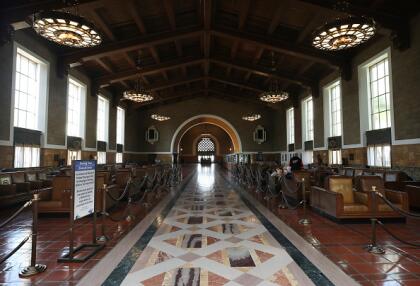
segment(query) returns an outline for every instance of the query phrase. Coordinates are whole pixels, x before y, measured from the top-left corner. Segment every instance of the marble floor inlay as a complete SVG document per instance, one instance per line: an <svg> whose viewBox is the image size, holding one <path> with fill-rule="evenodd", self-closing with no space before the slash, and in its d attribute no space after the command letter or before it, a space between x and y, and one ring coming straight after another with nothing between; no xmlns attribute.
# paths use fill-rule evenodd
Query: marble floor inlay
<svg viewBox="0 0 420 286"><path fill-rule="evenodd" d="M180 196L124 279L121 285L143 285L147 286L170 285L208 286L213 285L229 285L233 286L242 285L315 285L305 273L271 234L249 208L243 202L240 197L216 171L215 166L203 166L198 168L198 174L189 183Z"/></svg>

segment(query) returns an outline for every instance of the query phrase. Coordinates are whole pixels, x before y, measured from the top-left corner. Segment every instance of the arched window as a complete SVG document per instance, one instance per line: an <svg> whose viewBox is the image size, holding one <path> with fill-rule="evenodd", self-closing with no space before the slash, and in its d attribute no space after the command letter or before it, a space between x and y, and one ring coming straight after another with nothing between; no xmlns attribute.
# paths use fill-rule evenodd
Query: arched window
<svg viewBox="0 0 420 286"><path fill-rule="evenodd" d="M215 145L211 138L207 137L202 137L197 146L197 149L198 153L203 154L207 154L214 153L215 151Z"/></svg>

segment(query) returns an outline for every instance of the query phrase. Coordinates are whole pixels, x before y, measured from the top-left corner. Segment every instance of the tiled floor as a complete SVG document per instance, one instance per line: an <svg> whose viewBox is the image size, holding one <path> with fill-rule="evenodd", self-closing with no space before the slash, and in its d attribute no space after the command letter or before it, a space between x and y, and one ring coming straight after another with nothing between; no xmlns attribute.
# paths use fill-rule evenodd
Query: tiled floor
<svg viewBox="0 0 420 286"><path fill-rule="evenodd" d="M176 281L181 281L186 285L312 285L331 285L326 277L321 277L324 282L314 279L312 274L320 265L298 261L295 254L302 250L292 249L293 256L288 247L273 232L273 226L268 226L257 209L261 209L253 200L243 201L216 169L197 167L198 172L189 183L179 199L169 204L151 227L145 240L139 240L141 247L134 256L129 252L124 259L128 257L131 264L121 262L125 272L119 279L113 280L106 274L106 285L118 285L122 280L127 285L145 285L149 286L174 285ZM378 231L378 241L387 250L383 256L367 253L363 248L369 242L370 224L338 224L310 211L308 212L313 224L304 227L297 222L302 216L302 210L278 210L276 215L292 229L362 285L420 285L420 249L403 245L382 231ZM30 262L30 241L5 263L0 266L0 285L74 285L94 267L125 235L144 215L144 211L134 207L132 211L137 221L117 223L106 220L107 234L112 236L105 249L85 263L57 263L59 253L67 244L67 217L41 217L40 222L40 232L38 244L38 262L48 265L48 271L30 279L19 279L18 271ZM0 232L0 257L18 244L21 239L30 233L30 213L26 213L13 224ZM407 222L388 224L392 231L407 240L420 242L420 225L413 220ZM89 242L91 226L89 220L81 220L76 235L78 242ZM115 268L111 275L122 275ZM4 212L1 217L6 217Z"/></svg>
<svg viewBox="0 0 420 286"><path fill-rule="evenodd" d="M297 222L302 216L302 211L284 210L278 210L278 216L282 220L339 266L362 285L420 285L420 248L416 248L405 245L397 241L382 230L378 228L378 242L386 251L384 255L379 255L368 253L364 248L370 241L371 228L369 223L359 224L338 224L310 211L308 213L313 223L308 226L302 226ZM409 220L405 223L385 223L398 236L412 242L420 243L420 228L419 221Z"/></svg>
<svg viewBox="0 0 420 286"><path fill-rule="evenodd" d="M47 265L47 270L43 273L37 275L27 279L21 279L18 275L21 269L30 264L31 244L30 240L17 252L4 263L0 265L0 285L76 285L79 280L98 263L98 261L108 253L145 215L147 210L139 205L133 205L130 210L130 213L135 216L135 220L117 223L107 219L105 221L107 236L112 239L106 243L106 247L93 257L84 263L60 263L56 261L64 247L68 246L68 217L64 216L57 217L45 216L41 216L39 220L39 231L37 249L38 263ZM30 234L32 218L30 211L26 211L11 223L0 231L0 257L2 257L17 245L26 236ZM75 240L77 244L82 243L90 243L92 239L92 228L91 219L81 219L77 224L77 228L75 231ZM0 222L11 214L12 210L3 210L0 214ZM193 170L191 167L183 168L183 175L184 177ZM112 211L112 215L116 217L120 216L123 212L116 209ZM98 219L97 234L101 234L100 228L101 218ZM125 203L121 203L121 209L125 207Z"/></svg>
<svg viewBox="0 0 420 286"><path fill-rule="evenodd" d="M313 281L307 276L305 271L297 264L249 208L244 203L239 196L215 170L215 166L199 167L197 176L192 179L156 231L148 244L134 260L135 253L127 255L121 263L122 267L118 271L114 271L107 279L104 285L143 285L147 286L168 285L189 285L193 286L222 285L314 285Z"/></svg>

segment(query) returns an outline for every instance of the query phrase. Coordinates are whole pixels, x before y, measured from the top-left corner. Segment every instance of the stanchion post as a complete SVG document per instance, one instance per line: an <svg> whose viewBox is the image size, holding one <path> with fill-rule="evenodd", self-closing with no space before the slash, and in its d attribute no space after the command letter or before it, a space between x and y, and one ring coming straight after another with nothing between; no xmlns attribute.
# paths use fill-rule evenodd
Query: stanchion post
<svg viewBox="0 0 420 286"><path fill-rule="evenodd" d="M307 212L306 197L305 182L305 178L302 178L302 189L303 207L303 218L299 220L299 224L306 225L312 224L311 220L307 217Z"/></svg>
<svg viewBox="0 0 420 286"><path fill-rule="evenodd" d="M33 219L32 226L32 242L31 257L31 261L30 266L28 266L21 270L19 274L20 277L27 277L35 275L44 272L47 268L47 266L43 264L36 264L37 245L38 225L38 203L40 199L38 193L34 193L33 201L32 206Z"/></svg>
<svg viewBox="0 0 420 286"><path fill-rule="evenodd" d="M106 199L107 185L105 184L103 185L102 196L102 202L101 221L101 236L97 238L97 241L101 242L105 242L109 240L105 233L105 229L106 213Z"/></svg>
<svg viewBox="0 0 420 286"><path fill-rule="evenodd" d="M372 230L371 237L371 242L372 243L367 246L367 251L374 254L384 254L385 250L377 244L377 235L376 231L377 227L377 218L376 214L377 204L377 197L376 199L377 193L376 186L372 186L371 194L372 204L373 206L371 220L371 232Z"/></svg>

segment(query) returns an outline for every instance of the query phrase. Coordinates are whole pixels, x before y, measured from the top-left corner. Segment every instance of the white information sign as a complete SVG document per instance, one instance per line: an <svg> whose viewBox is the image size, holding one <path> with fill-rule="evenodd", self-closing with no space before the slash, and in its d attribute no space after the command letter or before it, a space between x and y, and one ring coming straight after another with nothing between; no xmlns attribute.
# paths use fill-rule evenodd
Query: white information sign
<svg viewBox="0 0 420 286"><path fill-rule="evenodd" d="M95 196L95 192L96 160L83 161L85 160L75 160L74 163L74 220L79 219L93 213L94 212Z"/></svg>

